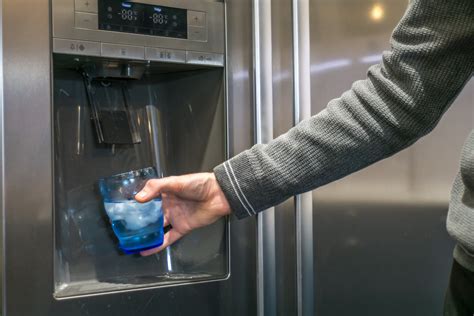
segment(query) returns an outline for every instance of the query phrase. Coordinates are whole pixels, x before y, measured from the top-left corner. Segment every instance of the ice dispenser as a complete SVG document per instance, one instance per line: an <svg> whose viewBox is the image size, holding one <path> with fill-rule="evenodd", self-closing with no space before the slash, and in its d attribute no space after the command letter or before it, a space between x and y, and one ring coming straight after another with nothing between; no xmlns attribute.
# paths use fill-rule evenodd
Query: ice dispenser
<svg viewBox="0 0 474 316"><path fill-rule="evenodd" d="M53 67L54 175L55 297L59 299L93 294L225 279L229 273L228 220L222 220L209 227L194 232L160 254L149 257L125 254L119 250L105 212L98 187L98 180L112 175L148 167L155 167L160 175L168 176L210 170L226 158L226 129L224 43L224 11L222 3L202 1L112 1L108 0L86 1L53 0Z"/></svg>

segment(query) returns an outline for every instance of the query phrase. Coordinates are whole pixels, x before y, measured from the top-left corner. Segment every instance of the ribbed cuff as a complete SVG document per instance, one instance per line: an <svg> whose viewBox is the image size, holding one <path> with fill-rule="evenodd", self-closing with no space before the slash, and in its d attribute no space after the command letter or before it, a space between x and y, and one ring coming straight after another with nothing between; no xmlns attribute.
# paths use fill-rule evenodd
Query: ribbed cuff
<svg viewBox="0 0 474 316"><path fill-rule="evenodd" d="M474 258L473 254L471 254L462 246L458 243L455 247L454 252L454 259L462 266L466 269L472 272L474 272Z"/></svg>
<svg viewBox="0 0 474 316"><path fill-rule="evenodd" d="M256 194L257 186L257 180L254 175L247 156L244 152L216 167L214 171L216 178L228 201L234 214L240 219L257 214L258 210L254 206L251 200L251 196Z"/></svg>

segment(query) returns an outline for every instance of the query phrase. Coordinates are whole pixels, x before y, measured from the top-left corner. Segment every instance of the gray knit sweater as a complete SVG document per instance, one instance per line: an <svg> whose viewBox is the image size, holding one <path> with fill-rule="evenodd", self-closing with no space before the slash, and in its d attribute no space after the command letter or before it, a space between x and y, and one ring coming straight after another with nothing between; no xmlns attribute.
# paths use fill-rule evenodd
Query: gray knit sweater
<svg viewBox="0 0 474 316"><path fill-rule="evenodd" d="M350 90L337 99L331 101L325 110L298 125L282 136L265 145L257 145L215 168L214 172L236 216L242 218L252 215L281 202L293 195L308 191L343 177L403 150L431 131L473 74L474 68L474 0L412 0L406 13L392 34L391 51L385 52L381 63L368 69L367 79L355 82ZM454 254L457 261L474 272L474 131L468 139L462 154L461 170L454 184L447 225L449 232L458 243Z"/></svg>

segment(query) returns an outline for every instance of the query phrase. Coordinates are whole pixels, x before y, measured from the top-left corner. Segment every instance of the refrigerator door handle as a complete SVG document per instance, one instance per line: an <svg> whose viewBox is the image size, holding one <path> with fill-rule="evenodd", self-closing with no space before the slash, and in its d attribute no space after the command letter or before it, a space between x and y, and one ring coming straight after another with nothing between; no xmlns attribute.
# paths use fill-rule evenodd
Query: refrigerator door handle
<svg viewBox="0 0 474 316"><path fill-rule="evenodd" d="M272 31L271 0L253 0L253 34L254 80L255 86L254 92L256 143L260 144L270 142L273 138L273 112L272 47ZM274 207L257 215L257 307L259 316L276 315L276 273L275 222Z"/></svg>
<svg viewBox="0 0 474 316"><path fill-rule="evenodd" d="M295 197L296 221L296 251L297 257L296 261L297 285L297 306L298 316L304 316L315 315L314 302L314 289L313 228L313 214L312 192L308 192ZM310 7L309 0L292 0L293 30L293 56L294 78L294 109L295 125L305 119L311 117L311 84L310 61Z"/></svg>

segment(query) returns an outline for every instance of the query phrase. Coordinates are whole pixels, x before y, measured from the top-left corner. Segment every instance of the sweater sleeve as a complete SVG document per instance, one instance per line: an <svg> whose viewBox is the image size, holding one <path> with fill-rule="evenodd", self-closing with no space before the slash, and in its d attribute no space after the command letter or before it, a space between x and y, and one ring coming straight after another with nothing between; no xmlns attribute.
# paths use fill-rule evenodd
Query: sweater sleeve
<svg viewBox="0 0 474 316"><path fill-rule="evenodd" d="M293 195L308 191L341 178L400 151L431 131L473 74L474 64L474 0L412 0L404 16L392 34L390 51L384 53L381 63L370 68L365 80L358 81L338 99L332 100L322 112L302 122L285 134L264 145L257 145L216 167L214 173L234 212L239 219L249 216L279 203Z"/></svg>

